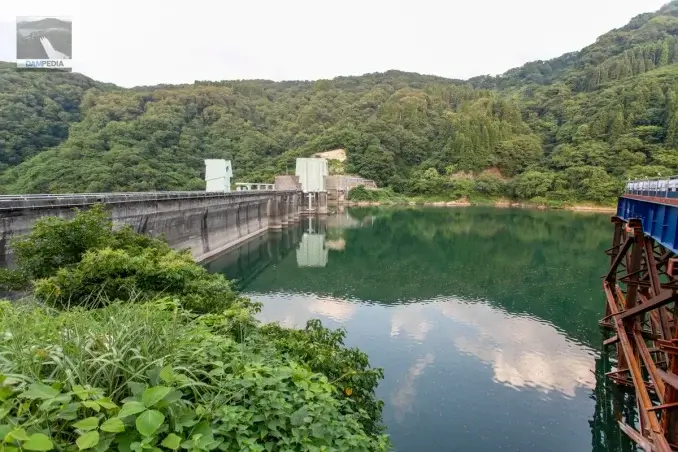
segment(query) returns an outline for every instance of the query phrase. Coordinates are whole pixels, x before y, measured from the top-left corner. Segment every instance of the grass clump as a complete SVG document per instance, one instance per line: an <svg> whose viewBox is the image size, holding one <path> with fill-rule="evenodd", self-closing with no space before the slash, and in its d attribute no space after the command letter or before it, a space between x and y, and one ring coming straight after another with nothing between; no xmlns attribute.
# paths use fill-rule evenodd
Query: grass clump
<svg viewBox="0 0 678 452"><path fill-rule="evenodd" d="M22 243L19 273L28 277L37 303L0 303L0 440L3 450L103 450L346 451L386 451L390 445L381 425L382 404L373 394L383 372L370 367L365 353L343 346L344 332L325 329L318 321L311 321L304 330L290 330L275 324L261 325L255 318L259 305L239 296L224 277L209 274L191 260L188 254L171 250L163 242L134 234L131 230L113 231L99 217L104 211L79 212L73 220L43 221ZM102 240L90 232L103 229L106 236ZM57 224L58 236L50 235L50 224ZM47 243L63 237L63 243Z"/></svg>

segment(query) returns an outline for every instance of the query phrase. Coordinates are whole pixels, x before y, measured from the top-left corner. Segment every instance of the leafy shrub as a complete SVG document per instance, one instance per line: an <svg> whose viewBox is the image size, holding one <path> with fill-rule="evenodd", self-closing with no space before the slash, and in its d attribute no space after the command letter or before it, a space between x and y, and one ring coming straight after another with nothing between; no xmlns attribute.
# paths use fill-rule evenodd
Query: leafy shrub
<svg viewBox="0 0 678 452"><path fill-rule="evenodd" d="M59 269L54 276L35 282L35 296L40 300L52 306L60 308L68 308L74 306L98 307L113 300L147 301L162 294L174 296L181 300L183 306L197 312L210 312L222 310L239 299L231 284L223 275L209 273L203 267L196 265L191 256L187 252L182 253L168 249L164 254L152 248L144 249L135 254L123 249L104 248L92 250L85 253L81 261L73 266Z"/></svg>
<svg viewBox="0 0 678 452"><path fill-rule="evenodd" d="M366 189L364 185L360 185L349 190L348 195L348 199L352 201L379 201L379 195L376 190L370 190Z"/></svg>
<svg viewBox="0 0 678 452"><path fill-rule="evenodd" d="M8 268L0 268L0 291L16 291L21 290L27 287L30 283L30 281L24 273L20 271L7 269Z"/></svg>
<svg viewBox="0 0 678 452"><path fill-rule="evenodd" d="M113 232L111 221L103 205L94 205L87 211L77 210L73 219L65 219L57 217L45 217L38 220L29 234L12 242L12 246L20 270L27 278L34 279L44 278L54 275L58 269L75 265L80 262L83 256L87 251L109 247L115 249L124 249L134 254L144 249L152 249L161 254L169 252L170 248L164 241L137 234L128 225Z"/></svg>
<svg viewBox="0 0 678 452"><path fill-rule="evenodd" d="M27 285L27 281L34 280L36 298L49 305L63 309L78 306L96 308L113 300L146 301L163 294L177 297L185 308L200 312L220 311L237 301L244 303L248 300L239 299L230 282L221 275L210 275L203 267L196 265L188 251L178 252L170 248L166 242L139 234L127 226L114 231L104 207L98 204L87 211L77 211L73 219L47 218L39 220L30 234L13 243L19 266L19 271L0 271L0 288L16 290Z"/></svg>
<svg viewBox="0 0 678 452"><path fill-rule="evenodd" d="M25 381L0 374L4 423L0 425L0 437L6 451L16 447L28 451L73 450L104 450L138 451L146 449L163 450L246 450L259 451L320 450L330 448L339 451L385 451L388 446L386 437L371 439L362 432L356 420L339 412L340 403L332 397L331 386L324 377L296 366L271 367L263 365L253 365L245 368L242 376L224 380L221 393L208 400L192 402L181 388L187 377L168 368L161 369L157 376L161 384L153 386L132 385L132 394L118 405L97 388Z"/></svg>
<svg viewBox="0 0 678 452"><path fill-rule="evenodd" d="M367 189L362 185L349 190L348 197L349 201L367 201L374 202L376 201L388 203L397 203L406 201L406 198L395 193L392 188L374 189Z"/></svg>
<svg viewBox="0 0 678 452"><path fill-rule="evenodd" d="M42 278L54 274L57 269L66 266L73 265L79 262L83 254L88 250L107 246L110 242L112 234L112 224L105 212L103 206L95 206L87 212L77 212L74 218L69 220L57 217L44 217L36 222L30 234L12 243L12 247L16 256L18 264L22 271L32 278Z"/></svg>
<svg viewBox="0 0 678 452"><path fill-rule="evenodd" d="M5 446L33 450L179 450L305 451L309 450L384 451L389 448L387 437L366 431L350 390L340 394L332 380L346 365L350 369L363 366L363 357L339 345L342 334L330 331L315 323L311 332L288 335L276 327L260 333L246 309L235 308L226 313L197 316L185 311L169 298L145 304L116 303L96 310L75 309L58 312L39 306L0 304L0 376L0 439ZM354 394L366 394L359 380L355 379ZM318 356L302 351L301 346L319 351ZM327 353L337 351L339 360Z"/></svg>
<svg viewBox="0 0 678 452"><path fill-rule="evenodd" d="M276 324L269 324L262 327L260 333L271 343L281 350L291 360L305 363L315 372L319 372L327 376L342 396L348 392L351 396L345 407L355 413L367 432L377 434L381 432L381 415L383 403L375 398L375 390L379 381L383 378L383 370L370 368L368 356L357 348L345 348L343 342L345 335L345 330L329 330L323 327L319 320L309 320L305 329L301 330L283 328Z"/></svg>

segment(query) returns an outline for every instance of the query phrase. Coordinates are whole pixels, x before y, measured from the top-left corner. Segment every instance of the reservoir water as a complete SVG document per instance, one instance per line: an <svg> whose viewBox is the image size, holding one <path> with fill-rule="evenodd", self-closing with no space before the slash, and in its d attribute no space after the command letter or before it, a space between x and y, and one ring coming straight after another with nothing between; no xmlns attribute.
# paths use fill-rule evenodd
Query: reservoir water
<svg viewBox="0 0 678 452"><path fill-rule="evenodd" d="M602 335L598 323L605 311L600 277L609 263L605 251L611 241L612 232L609 215L474 207L470 208L412 209L356 208L343 210L325 218L307 218L282 232L266 234L205 265L234 279L245 294L264 303L260 319L302 328L309 318L320 318L326 326L347 328L347 344L368 352L372 366L385 368L385 377L377 391L384 403L384 419L396 451L514 451L527 452L632 451L631 444L616 427L618 412L633 413L633 399L610 386L603 374L610 368L601 352Z"/></svg>

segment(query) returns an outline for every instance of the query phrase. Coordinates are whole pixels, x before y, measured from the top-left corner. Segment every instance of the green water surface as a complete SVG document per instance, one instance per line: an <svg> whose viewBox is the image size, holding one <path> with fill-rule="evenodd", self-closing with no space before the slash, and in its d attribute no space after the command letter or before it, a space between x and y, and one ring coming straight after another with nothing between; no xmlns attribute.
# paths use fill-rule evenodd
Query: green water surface
<svg viewBox="0 0 678 452"><path fill-rule="evenodd" d="M282 232L266 234L207 264L208 269L235 278L245 294L264 303L261 319L299 327L311 318L321 318L327 326L347 328L347 344L367 351L373 365L384 368L386 376L377 391L384 403L384 420L396 450L407 452L432 451L513 451L530 452L627 451L634 450L615 425L618 411L633 417L633 404L623 393L611 388L602 374L610 368L600 356L602 338L598 323L605 310L600 278L609 262L604 252L611 242L612 231L609 215L474 207L446 209L347 209L321 219L306 219Z"/></svg>

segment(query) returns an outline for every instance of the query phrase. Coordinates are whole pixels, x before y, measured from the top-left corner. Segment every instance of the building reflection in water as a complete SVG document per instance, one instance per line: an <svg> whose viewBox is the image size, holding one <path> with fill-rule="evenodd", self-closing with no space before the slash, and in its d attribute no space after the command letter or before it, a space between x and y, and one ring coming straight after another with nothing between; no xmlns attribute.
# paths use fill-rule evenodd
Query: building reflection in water
<svg viewBox="0 0 678 452"><path fill-rule="evenodd" d="M205 263L205 267L211 272L223 273L236 282L236 287L241 288L245 287L265 269L280 262L292 251L296 252L297 267L325 267L329 260L329 251L343 251L346 247L344 233L347 229L369 227L373 222L373 217L367 216L359 220L350 215L347 210L341 209L337 214L324 217L303 217L300 222L278 231L270 231L243 244L232 250Z"/></svg>

